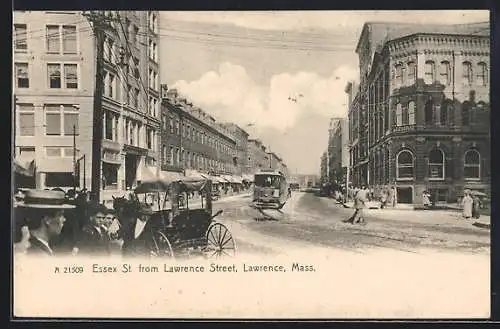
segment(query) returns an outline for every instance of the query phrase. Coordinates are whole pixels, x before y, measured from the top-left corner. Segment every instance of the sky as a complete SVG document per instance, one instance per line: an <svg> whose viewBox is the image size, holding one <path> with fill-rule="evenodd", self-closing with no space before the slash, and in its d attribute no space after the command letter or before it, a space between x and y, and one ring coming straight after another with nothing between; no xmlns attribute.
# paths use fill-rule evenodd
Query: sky
<svg viewBox="0 0 500 329"><path fill-rule="evenodd" d="M251 137L261 139L266 146L283 158L292 173L319 174L321 154L326 150L329 118L347 115L347 99L344 89L349 80L359 81L358 59L355 49L363 24L370 21L436 23L451 24L489 21L489 11L320 11L216 12L160 12L160 80L220 121L235 122L250 133Z"/></svg>

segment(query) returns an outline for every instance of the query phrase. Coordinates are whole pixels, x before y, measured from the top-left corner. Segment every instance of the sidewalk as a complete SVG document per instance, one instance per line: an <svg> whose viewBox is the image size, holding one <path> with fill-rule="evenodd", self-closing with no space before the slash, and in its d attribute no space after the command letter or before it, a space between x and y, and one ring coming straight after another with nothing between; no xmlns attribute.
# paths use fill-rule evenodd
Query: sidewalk
<svg viewBox="0 0 500 329"><path fill-rule="evenodd" d="M376 218L396 220L401 220L413 222L428 223L434 223L438 222L442 224L457 225L464 225L469 228L471 224L476 227L487 229L491 229L491 216L481 215L479 219L472 219L466 220L462 218L461 209L444 209L434 210L414 209L412 205L408 205L404 204L395 206L397 208L389 207L380 210L380 202L368 202L368 207L365 211L365 214ZM353 202L344 203L344 207L349 208L353 208Z"/></svg>

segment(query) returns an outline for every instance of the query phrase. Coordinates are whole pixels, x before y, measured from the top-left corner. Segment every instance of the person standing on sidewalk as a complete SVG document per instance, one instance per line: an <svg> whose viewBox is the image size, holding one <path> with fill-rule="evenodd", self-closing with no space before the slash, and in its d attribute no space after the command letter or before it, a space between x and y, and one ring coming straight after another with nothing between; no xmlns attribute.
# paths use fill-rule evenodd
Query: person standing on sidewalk
<svg viewBox="0 0 500 329"><path fill-rule="evenodd" d="M462 214L465 219L470 219L472 216L473 200L471 196L470 195L470 190L464 190L464 196L462 202L463 211Z"/></svg>

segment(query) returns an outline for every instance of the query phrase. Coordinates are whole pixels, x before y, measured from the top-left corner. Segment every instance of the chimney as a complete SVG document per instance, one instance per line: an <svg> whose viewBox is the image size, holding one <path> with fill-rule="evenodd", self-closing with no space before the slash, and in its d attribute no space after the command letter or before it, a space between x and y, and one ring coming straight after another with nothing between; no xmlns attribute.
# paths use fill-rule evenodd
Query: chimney
<svg viewBox="0 0 500 329"><path fill-rule="evenodd" d="M169 92L167 84L161 84L161 98L168 98L168 92Z"/></svg>
<svg viewBox="0 0 500 329"><path fill-rule="evenodd" d="M170 89L168 90L167 88L167 97L172 98L174 99L178 97L178 93L176 89Z"/></svg>

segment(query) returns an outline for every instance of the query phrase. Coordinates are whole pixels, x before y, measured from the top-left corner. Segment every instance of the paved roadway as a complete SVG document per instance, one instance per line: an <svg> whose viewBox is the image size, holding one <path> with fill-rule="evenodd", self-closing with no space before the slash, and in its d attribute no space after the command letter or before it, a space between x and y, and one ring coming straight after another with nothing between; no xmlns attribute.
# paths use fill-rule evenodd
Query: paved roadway
<svg viewBox="0 0 500 329"><path fill-rule="evenodd" d="M284 208L282 214L271 210L266 212L268 216L263 216L248 207L250 196L242 196L216 202L214 206L214 210L223 209L224 213L221 220L229 226L237 242L240 252L250 252L278 253L291 246L303 247L307 246L360 252L376 249L385 250L389 249L408 252L445 251L489 255L490 235L489 230L476 227L470 223L458 219L454 213L443 214L443 212L400 210L396 212L392 209L382 210L366 210L367 225L363 226L343 223L342 219L348 218L354 210L344 208L331 199L318 197L310 193L295 192Z"/></svg>

